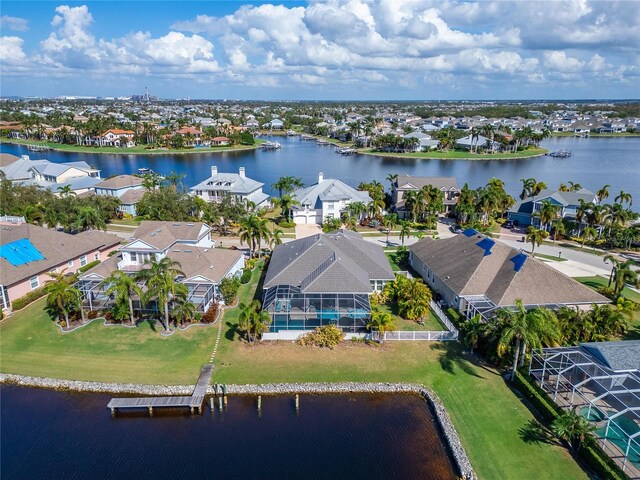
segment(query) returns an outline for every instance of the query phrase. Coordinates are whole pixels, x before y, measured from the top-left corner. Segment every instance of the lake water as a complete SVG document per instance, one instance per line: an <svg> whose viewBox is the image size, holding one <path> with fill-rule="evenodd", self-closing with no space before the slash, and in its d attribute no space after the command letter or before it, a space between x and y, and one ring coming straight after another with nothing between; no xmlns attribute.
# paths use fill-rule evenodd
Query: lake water
<svg viewBox="0 0 640 480"><path fill-rule="evenodd" d="M3 385L1 395L0 474L3 480L56 478L63 479L116 479L133 478L176 479L212 478L225 479L400 479L441 480L455 478L453 467L439 436L433 418L424 400L413 395L368 395L300 396L300 411L296 413L292 397L263 397L261 414L256 410L256 397L229 397L228 405L222 414L205 409L202 415L161 414L154 411L154 418L143 415L111 416L106 406L110 397L106 395L68 393Z"/></svg>
<svg viewBox="0 0 640 480"><path fill-rule="evenodd" d="M32 158L46 158L55 162L83 160L102 170L102 177L124 173L136 173L139 167L146 167L160 173L168 173L172 170L185 175L184 185L193 186L209 176L211 165L217 165L220 172L237 172L240 166L244 166L248 176L266 184L265 191L281 176L290 175L301 177L306 184L315 183L319 171L323 171L326 178L337 178L353 186L364 180L376 179L386 184L386 176L391 173L425 176L455 176L461 186L466 182L473 188L483 185L493 176L504 180L508 191L513 195L519 195L521 188L520 178L536 177L555 189L562 182L575 181L594 191L606 184L611 184L611 192L627 191L640 201L640 137L612 138L597 138L555 137L546 140L542 145L551 150L570 150L573 154L571 158L560 159L547 156L518 160L433 160L386 158L364 155L343 156L336 153L334 146L319 146L313 141L303 141L296 137L276 137L283 147L276 151L252 151L211 153L180 155L165 154L153 155L100 155L54 152L34 153L21 146L4 144L0 146L0 151L17 155L30 154Z"/></svg>

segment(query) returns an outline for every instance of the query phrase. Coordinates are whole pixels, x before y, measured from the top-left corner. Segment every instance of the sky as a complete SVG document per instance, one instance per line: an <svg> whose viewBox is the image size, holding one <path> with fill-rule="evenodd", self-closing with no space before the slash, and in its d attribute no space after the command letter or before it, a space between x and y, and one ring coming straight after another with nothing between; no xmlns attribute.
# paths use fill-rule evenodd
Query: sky
<svg viewBox="0 0 640 480"><path fill-rule="evenodd" d="M102 1L80 2L2 0L0 11L0 96L125 96L145 92L164 98L267 100L412 100L615 99L640 98L640 1L563 1L346 0L263 2L226 1Z"/></svg>

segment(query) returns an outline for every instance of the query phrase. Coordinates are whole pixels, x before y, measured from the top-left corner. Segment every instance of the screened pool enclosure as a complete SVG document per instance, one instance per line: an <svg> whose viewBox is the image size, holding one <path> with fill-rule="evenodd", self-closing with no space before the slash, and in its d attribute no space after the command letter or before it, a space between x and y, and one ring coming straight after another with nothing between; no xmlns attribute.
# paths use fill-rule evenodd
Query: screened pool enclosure
<svg viewBox="0 0 640 480"><path fill-rule="evenodd" d="M357 333L364 332L369 321L371 308L368 294L348 293L303 293L299 287L287 285L279 285L266 289L263 298L263 307L271 316L270 332L277 332L281 330L310 330L325 325L337 325L344 331L348 333Z"/></svg>

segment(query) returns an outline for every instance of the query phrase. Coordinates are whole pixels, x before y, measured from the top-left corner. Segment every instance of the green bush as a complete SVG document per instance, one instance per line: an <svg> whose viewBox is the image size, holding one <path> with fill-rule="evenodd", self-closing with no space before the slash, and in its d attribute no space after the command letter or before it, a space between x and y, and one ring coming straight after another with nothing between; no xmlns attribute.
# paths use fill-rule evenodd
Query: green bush
<svg viewBox="0 0 640 480"><path fill-rule="evenodd" d="M455 308L451 307L450 307L445 310L445 312L451 321L456 327L460 328L464 322L464 320L461 315Z"/></svg>
<svg viewBox="0 0 640 480"><path fill-rule="evenodd" d="M250 269L245 268L242 274L241 279L241 284L248 284L251 279L251 273L252 273Z"/></svg>
<svg viewBox="0 0 640 480"><path fill-rule="evenodd" d="M97 265L101 263L100 260L95 260L91 262L79 268L78 267L77 273L83 273L89 270Z"/></svg>
<svg viewBox="0 0 640 480"><path fill-rule="evenodd" d="M295 222L292 220L282 219L284 220L282 220L278 222L278 226L284 228L294 228L295 226Z"/></svg>
<svg viewBox="0 0 640 480"><path fill-rule="evenodd" d="M336 347L341 341L343 341L346 335L337 325L327 325L317 328L313 331L301 336L298 341L299 345L308 346L326 347L332 349Z"/></svg>
<svg viewBox="0 0 640 480"><path fill-rule="evenodd" d="M25 295L11 302L11 307L13 311L20 310L36 300L42 297L46 294L45 287L43 286L33 290Z"/></svg>
<svg viewBox="0 0 640 480"><path fill-rule="evenodd" d="M627 477L611 458L603 451L592 437L586 440L581 448L574 453L581 459L602 478L617 480L625 480ZM562 409L549 399L545 392L538 387L528 375L524 375L516 370L514 385L520 392L550 424L555 419L563 412Z"/></svg>
<svg viewBox="0 0 640 480"><path fill-rule="evenodd" d="M239 288L241 284L240 278L236 277L231 278L225 277L220 283L220 291L223 297L224 301L226 305L231 305L234 301L236 297Z"/></svg>
<svg viewBox="0 0 640 480"><path fill-rule="evenodd" d="M339 218L333 218L327 217L322 225L322 229L324 233L327 233L339 230L342 226L342 220Z"/></svg>

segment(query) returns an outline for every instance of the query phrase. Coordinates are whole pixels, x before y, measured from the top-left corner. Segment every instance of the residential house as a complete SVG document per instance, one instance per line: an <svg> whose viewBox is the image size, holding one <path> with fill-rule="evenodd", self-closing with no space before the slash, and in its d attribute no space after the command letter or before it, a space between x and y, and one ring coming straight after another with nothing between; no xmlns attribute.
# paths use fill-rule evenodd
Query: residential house
<svg viewBox="0 0 640 480"><path fill-rule="evenodd" d="M195 128L190 126L185 126L176 130L176 134L184 138L185 140L185 145L193 147L203 145L203 137L202 139L203 132L199 128Z"/></svg>
<svg viewBox="0 0 640 480"><path fill-rule="evenodd" d="M431 135L417 131L409 133L403 136L404 139L415 138L419 140L415 147L414 151L418 152L426 150L431 150L435 149L439 146L440 142L437 140L432 139Z"/></svg>
<svg viewBox="0 0 640 480"><path fill-rule="evenodd" d="M500 143L495 141L493 143L490 139L482 135L472 136L471 134L456 141L456 146L462 148L466 150L489 149L500 149Z"/></svg>
<svg viewBox="0 0 640 480"><path fill-rule="evenodd" d="M218 146L226 146L230 144L230 141L228 137L222 136L217 136L219 137L214 137L211 141L211 145Z"/></svg>
<svg viewBox="0 0 640 480"><path fill-rule="evenodd" d="M467 229L461 234L449 238L437 240L428 237L409 247L409 261L412 267L439 296L441 303L454 307L469 318L479 313L486 318L492 317L499 308L512 308L519 298L527 308L542 306L553 308L564 306L588 308L593 304L606 304L610 301L605 297L565 275L543 262L524 253L483 235L472 229Z"/></svg>
<svg viewBox="0 0 640 480"><path fill-rule="evenodd" d="M91 262L105 260L111 252L119 247L121 238L96 230L87 231L72 235L26 223L17 223L1 222L0 227L0 308L9 309L13 301L42 286L50 279L49 272L72 274Z"/></svg>
<svg viewBox="0 0 640 480"><path fill-rule="evenodd" d="M284 122L280 119L276 118L262 125L264 129L268 129L279 130L284 129Z"/></svg>
<svg viewBox="0 0 640 480"><path fill-rule="evenodd" d="M231 195L236 199L242 201L252 201L257 207L267 206L269 196L262 191L263 183L254 180L246 176L244 167L239 167L239 174L229 173L218 173L217 166L211 166L211 176L190 189L193 194L209 202L220 202L225 195Z"/></svg>
<svg viewBox="0 0 640 480"><path fill-rule="evenodd" d="M79 279L79 287L83 294L84 304L91 309L104 309L109 308L113 300L106 296L103 282L113 271L118 270L134 275L145 267L145 261L167 257L179 263L179 269L185 274L178 277L177 281L186 285L189 291L188 300L196 305L198 311L205 312L214 301L221 301L219 285L223 278L240 275L244 267L244 253L239 250L215 248L215 243L211 238L211 228L202 222L177 222L143 221L134 233L129 243L122 247L119 254L82 274ZM137 297L134 301L136 309L142 310L154 307L142 304Z"/></svg>
<svg viewBox="0 0 640 480"><path fill-rule="evenodd" d="M360 202L367 206L372 200L367 192L357 190L336 179L325 179L323 173L319 172L318 183L294 191L292 195L297 204L291 207L291 216L296 224L322 224L326 218L339 218L348 205L354 202Z"/></svg>
<svg viewBox="0 0 640 480"><path fill-rule="evenodd" d="M125 147L130 148L135 146L134 135L135 137L135 132L131 130L113 129L109 129L101 135L97 137L96 143L101 146Z"/></svg>
<svg viewBox="0 0 640 480"><path fill-rule="evenodd" d="M517 202L511 208L508 213L508 219L512 221L519 226L526 226L533 225L540 228L539 215L544 201L549 201L558 208L558 216L570 220L575 220L577 210L580 204L580 200L586 203L591 202L597 204L599 200L594 193L585 188L582 188L578 191L568 192L546 189L542 191L537 195Z"/></svg>
<svg viewBox="0 0 640 480"><path fill-rule="evenodd" d="M117 175L101 181L92 188L96 195L101 195L118 197L122 202L118 210L130 215L136 216L136 204L142 197L147 190L143 185L144 179L138 176L128 175Z"/></svg>
<svg viewBox="0 0 640 480"><path fill-rule="evenodd" d="M395 276L381 247L363 239L359 233L343 230L329 234L319 234L276 246L270 260L263 287L263 308L272 317L266 339L295 338L305 331L324 325L336 325L348 333L360 333L364 331L370 318L371 307L369 298L372 293L381 291L386 283L394 280Z"/></svg>
<svg viewBox="0 0 640 480"><path fill-rule="evenodd" d="M424 187L429 185L434 186L443 192L444 209L442 213L446 214L450 214L457 203L461 191L458 185L455 177L421 177L406 175L399 175L397 179L391 184L392 204L392 209L397 213L400 218L407 218L412 214L405 210L405 196L408 191L418 192Z"/></svg>

